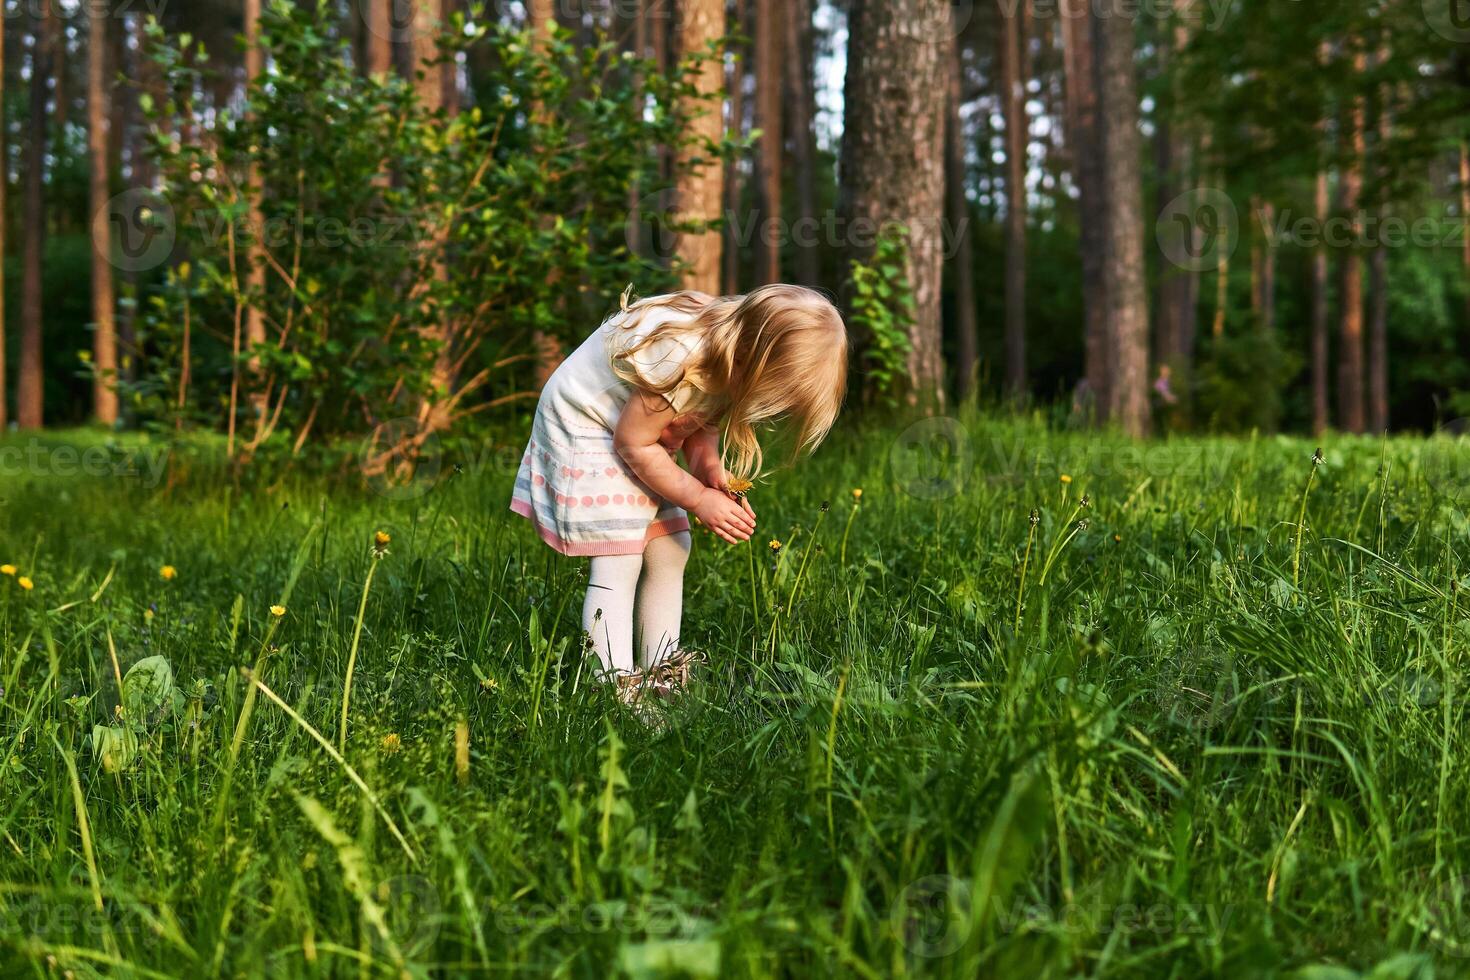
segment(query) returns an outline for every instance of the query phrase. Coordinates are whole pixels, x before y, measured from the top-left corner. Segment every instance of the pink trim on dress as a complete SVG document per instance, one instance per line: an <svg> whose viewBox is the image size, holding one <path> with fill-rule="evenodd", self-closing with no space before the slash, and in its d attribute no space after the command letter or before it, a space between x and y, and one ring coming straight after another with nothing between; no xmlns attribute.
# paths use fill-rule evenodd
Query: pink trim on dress
<svg viewBox="0 0 1470 980"><path fill-rule="evenodd" d="M652 521L644 538L636 541L614 541L581 543L564 541L556 533L539 522L530 503L521 498L513 498L510 507L511 511L530 520L541 538L554 550L564 555L574 557L591 557L642 554L648 542L658 538L690 530L690 521L685 517Z"/></svg>

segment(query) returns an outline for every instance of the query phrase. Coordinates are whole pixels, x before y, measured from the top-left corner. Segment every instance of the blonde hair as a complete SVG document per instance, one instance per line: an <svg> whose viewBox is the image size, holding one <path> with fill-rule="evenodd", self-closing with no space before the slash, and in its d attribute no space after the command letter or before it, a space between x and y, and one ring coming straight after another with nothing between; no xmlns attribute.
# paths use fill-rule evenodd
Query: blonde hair
<svg viewBox="0 0 1470 980"><path fill-rule="evenodd" d="M755 479L762 471L763 455L756 429L781 419L794 425L797 452L815 450L835 422L845 395L848 352L847 330L836 308L822 294L797 286L776 284L760 288L747 295L719 298L690 291L646 299L625 307L621 328L633 332L653 311L668 310L677 315L629 343L612 345L613 372L634 386L666 397L685 385L695 393L691 414L720 417L724 435L725 466L736 478ZM638 366L635 355L666 339L696 342L695 350L678 372L654 382Z"/></svg>

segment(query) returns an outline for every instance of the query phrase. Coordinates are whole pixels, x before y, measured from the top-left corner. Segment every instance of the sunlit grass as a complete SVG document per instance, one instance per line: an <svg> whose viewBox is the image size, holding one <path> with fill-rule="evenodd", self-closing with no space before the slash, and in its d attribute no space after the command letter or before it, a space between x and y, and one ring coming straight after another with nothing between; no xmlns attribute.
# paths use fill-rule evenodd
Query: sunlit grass
<svg viewBox="0 0 1470 980"><path fill-rule="evenodd" d="M482 462L515 453L447 459L427 493L372 494L347 471L319 478L267 468L235 481L208 445L181 451L155 481L139 446L89 434L51 438L0 487L0 975L457 975L469 973L936 976L1257 975L1328 963L1395 976L1470 971L1470 760L1464 748L1470 443L1331 439L1318 444L1280 438L1186 440L1146 446L1019 421L969 418L964 443L898 439L900 429L842 433L813 461L753 489L762 537L733 549L698 531L686 593L686 642L710 654L697 687L656 726L646 725L590 680L577 627L584 568L554 555L506 512L511 472ZM121 469L58 472L58 445L97 447Z"/></svg>

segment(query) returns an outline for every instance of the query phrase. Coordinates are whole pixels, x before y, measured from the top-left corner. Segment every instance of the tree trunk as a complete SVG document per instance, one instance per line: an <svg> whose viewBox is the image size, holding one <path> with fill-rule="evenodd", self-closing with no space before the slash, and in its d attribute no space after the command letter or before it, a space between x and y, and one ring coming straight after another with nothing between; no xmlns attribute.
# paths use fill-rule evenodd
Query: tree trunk
<svg viewBox="0 0 1470 980"><path fill-rule="evenodd" d="M1467 283L1470 283L1470 143L1462 142L1460 146L1460 195L1464 242L1462 252L1462 262ZM1470 288L1467 288L1466 309L1466 322L1470 325Z"/></svg>
<svg viewBox="0 0 1470 980"><path fill-rule="evenodd" d="M48 123L47 108L48 85L51 69L52 3L41 3L35 14L29 98L28 139L25 154L24 203L24 255L22 272L21 329L16 407L17 422L21 429L39 429L43 423L44 381L43 352L43 282L42 269L45 240L46 209L44 172Z"/></svg>
<svg viewBox="0 0 1470 980"><path fill-rule="evenodd" d="M249 216L249 239L246 262L248 300L245 312L245 342L252 349L265 343L266 335L263 304L266 284L263 201L264 190L258 166L252 165L248 174ZM244 11L245 41L246 47L244 56L247 88L255 84L264 72L264 52L260 42L260 24L261 0L245 0ZM253 413L256 437L262 437L267 421L267 393L261 386L261 365L258 355L252 353L247 360L251 387L250 401Z"/></svg>
<svg viewBox="0 0 1470 980"><path fill-rule="evenodd" d="M1148 371L1149 361L1149 321L1143 246L1144 228L1140 166L1141 146L1135 67L1135 26L1132 17L1121 13L1121 2L1096 20L1100 112L1099 123L1103 178L1105 251L1102 267L1106 288L1110 352L1109 415L1129 436L1146 436L1150 422Z"/></svg>
<svg viewBox="0 0 1470 980"><path fill-rule="evenodd" d="M1361 433L1366 429L1364 382L1364 327L1362 266L1356 244L1362 231L1358 213L1363 185L1362 168L1365 149L1365 109L1362 97L1355 97L1344 116L1342 128L1344 144L1348 151L1341 182L1341 204L1352 230L1353 241L1341 256L1340 270L1339 423L1346 432ZM1361 75L1365 68L1365 56L1360 50L1354 57L1354 74Z"/></svg>
<svg viewBox="0 0 1470 980"><path fill-rule="evenodd" d="M94 217L92 267L92 308L94 328L94 418L101 424L114 427L118 418L117 370L118 366L113 271L111 263L111 228L105 217L110 193L110 136L111 100L107 68L109 13L98 4L90 4L88 47L88 137L90 157L90 210Z"/></svg>
<svg viewBox="0 0 1470 980"><path fill-rule="evenodd" d="M1072 172L1079 191L1079 239L1084 307L1085 382L1096 412L1105 415L1108 403L1108 383L1111 373L1108 360L1106 284L1101 270L1104 250L1100 149L1098 143L1097 73L1090 16L1084 3L1079 9L1060 8L1066 82L1067 137L1072 159Z"/></svg>
<svg viewBox="0 0 1470 980"><path fill-rule="evenodd" d="M1330 426L1329 367L1329 329L1330 315L1328 291L1329 259L1325 244L1319 242L1313 254L1311 265L1311 375L1314 434L1320 435ZM1328 220L1330 207L1328 174L1324 170L1317 172L1315 186L1315 214L1320 227Z"/></svg>
<svg viewBox="0 0 1470 980"><path fill-rule="evenodd" d="M754 28L755 96L755 126L759 131L756 176L758 207L757 235L755 245L756 266L755 277L757 284L764 285L781 281L782 196L783 104L782 38L786 29L781 0L756 0ZM686 0L687 5L700 6L707 0Z"/></svg>
<svg viewBox="0 0 1470 980"><path fill-rule="evenodd" d="M1269 333L1275 330L1276 279L1276 260L1275 247L1271 240L1275 211L1274 205L1256 198L1253 202L1252 212L1259 225L1259 234L1253 244L1252 255L1252 310L1258 329Z"/></svg>
<svg viewBox="0 0 1470 980"><path fill-rule="evenodd" d="M817 209L816 170L817 148L814 125L816 111L811 16L811 0L788 0L786 22L786 63L789 75L791 116L789 126L793 155L797 226L803 230L800 237L792 236L796 261L795 278L800 285L817 286L820 281L820 242L811 239L817 226Z"/></svg>
<svg viewBox="0 0 1470 980"><path fill-rule="evenodd" d="M1368 412L1370 433L1381 436L1388 431L1390 424L1388 363L1389 272L1388 251L1383 240L1374 243L1369 261L1371 302L1368 335ZM1382 90L1378 116L1378 139L1375 168L1379 180L1381 200L1378 210L1381 228L1391 212L1387 196L1391 173L1384 156L1392 136L1391 94L1387 85ZM1388 63L1389 53L1386 47L1378 52L1376 66L1381 68Z"/></svg>
<svg viewBox="0 0 1470 980"><path fill-rule="evenodd" d="M964 101L962 46L958 41L952 46L946 146L947 210L951 235L955 235L956 249L951 267L955 309L957 394L963 400L974 393L978 373L978 329L973 256L970 226L970 211L966 189L967 168L962 108Z"/></svg>
<svg viewBox="0 0 1470 980"><path fill-rule="evenodd" d="M1155 294L1155 359L1158 364L1187 369L1192 360L1197 334L1200 275L1196 268L1180 268L1166 262L1161 268ZM1169 109L1159 114L1155 137L1156 166L1159 177L1155 212L1162 215L1166 207L1193 187L1195 155L1191 129L1179 118L1184 95L1177 79L1168 88ZM1161 75L1168 76L1170 63L1188 47L1196 20L1194 13L1195 0L1173 0L1176 16L1171 45L1160 40L1158 54ZM1200 229L1171 226L1164 230L1171 234L1194 236L1193 246L1202 245ZM1187 254L1198 254L1192 246L1180 250Z"/></svg>
<svg viewBox="0 0 1470 980"><path fill-rule="evenodd" d="M1005 127L1006 165L1006 212L1005 227L1006 249L1004 281L1006 374L1006 390L1013 397L1023 397L1027 389L1026 314L1027 191L1029 121L1026 106L1026 82L1025 57L1029 41L1025 27L1027 1L1021 0L1007 13L1007 4L1000 5L1002 24L1000 35L1001 98Z"/></svg>
<svg viewBox="0 0 1470 980"><path fill-rule="evenodd" d="M724 200L724 161L709 152L705 144L719 143L723 129L723 66L720 60L706 59L694 81L694 95L684 104L689 133L698 142L681 149L676 194L680 222L708 223L718 220ZM677 250L687 264L682 281L684 288L717 294L721 288L723 232L707 227L681 234ZM680 47L686 57L702 51L724 36L726 15L725 0L684 0L680 13ZM703 158L703 165L694 166L695 158Z"/></svg>
<svg viewBox="0 0 1470 980"><path fill-rule="evenodd" d="M739 222L732 219L739 213L741 202L741 161L737 158L725 170L725 214L728 222L724 232L723 259L723 292L732 295L740 293L740 255ZM729 110L728 129L734 138L741 139L745 133L745 92L749 61L748 47L743 43L731 46L734 54L730 61L727 83ZM734 0L734 23L730 29L732 34L743 36L746 32L747 14L747 0Z"/></svg>
<svg viewBox="0 0 1470 980"><path fill-rule="evenodd" d="M871 253L875 234L886 222L900 223L908 228L907 276L915 296L915 317L910 333L909 377L915 402L943 401L940 294L943 266L942 236L937 219L944 207L945 103L932 95L947 89L948 45L914 37L915 25L948 24L952 15L948 0L854 0L850 13L848 63L844 95L846 111L841 164L844 226L855 258L866 259Z"/></svg>
<svg viewBox="0 0 1470 980"><path fill-rule="evenodd" d="M393 28L390 6L396 0L359 0L365 7L366 24L364 69L369 76L387 76L394 70L393 45Z"/></svg>
<svg viewBox="0 0 1470 980"><path fill-rule="evenodd" d="M6 306L2 279L0 279L0 433L5 431L9 422L7 380L8 376L7 353ZM7 39L6 18L0 16L0 160L9 161L8 121L5 98L5 46ZM8 207L8 171L0 170L0 269L3 269L6 257L6 239Z"/></svg>
<svg viewBox="0 0 1470 980"><path fill-rule="evenodd" d="M553 334L537 329L532 332L532 345L535 350L537 390L542 389L565 358L560 340ZM528 0L526 6L528 19L527 24L534 43L544 52L556 28L554 0ZM653 11L663 0L649 0L649 9L644 13L649 17L656 16ZM542 112L539 106L532 111L538 115ZM543 216L543 223L549 222L549 218Z"/></svg>

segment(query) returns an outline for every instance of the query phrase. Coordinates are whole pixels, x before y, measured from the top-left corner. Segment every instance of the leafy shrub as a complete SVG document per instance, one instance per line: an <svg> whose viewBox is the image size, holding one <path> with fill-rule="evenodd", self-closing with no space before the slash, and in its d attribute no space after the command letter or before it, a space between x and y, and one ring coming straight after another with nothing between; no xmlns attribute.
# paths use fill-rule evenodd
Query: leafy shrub
<svg viewBox="0 0 1470 980"><path fill-rule="evenodd" d="M897 225L885 228L878 238L872 256L866 261L854 260L851 265L851 324L865 341L861 357L866 384L865 393L870 400L886 407L895 407L908 377L907 358L911 351L910 330L916 317L912 287L906 275L907 229Z"/></svg>
<svg viewBox="0 0 1470 980"><path fill-rule="evenodd" d="M220 113L190 145L171 140L193 92L204 85L196 65L153 24L149 51L169 79L169 99L146 107L157 127L153 149L163 175L163 195L177 219L179 264L149 306L146 371L132 391L139 414L156 422L183 420L237 433L246 451L354 436L399 419L408 442L522 395L532 332L568 339L582 337L628 281L651 292L671 284L673 270L630 249L628 186L641 186L654 200L669 184L658 179L655 149L688 143L678 108L706 51L683 62L673 77L663 77L604 41L580 49L561 35L543 47L507 28L469 30L461 14L445 30L441 58L484 44L494 73L479 81L476 105L454 115L427 107L407 78L363 77L346 58L347 41L322 32L329 3L273 4L263 16L261 40L271 68L248 92L243 113ZM251 308L264 314L266 341L251 348L241 330ZM263 282L252 285L247 264L253 242L265 252ZM258 218L251 213L251 174L263 189Z"/></svg>

